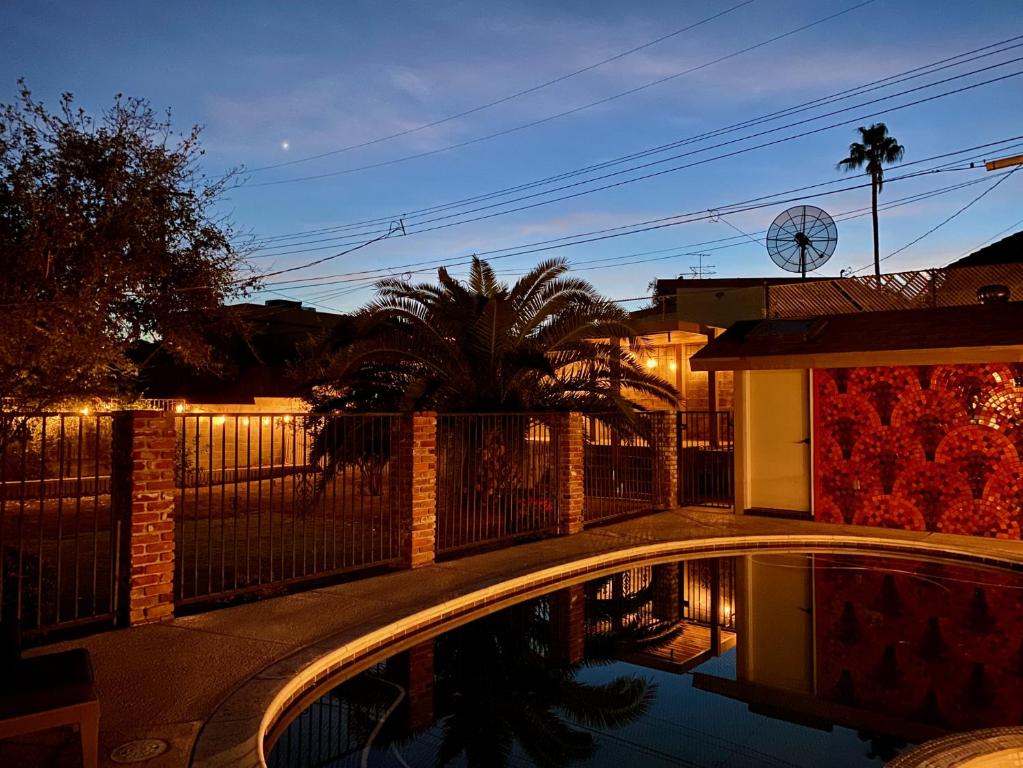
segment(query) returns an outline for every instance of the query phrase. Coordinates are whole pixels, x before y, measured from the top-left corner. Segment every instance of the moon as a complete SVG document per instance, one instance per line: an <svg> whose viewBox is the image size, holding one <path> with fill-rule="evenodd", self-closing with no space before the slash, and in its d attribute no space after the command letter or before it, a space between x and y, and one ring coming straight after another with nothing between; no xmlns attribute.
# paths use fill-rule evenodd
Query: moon
<svg viewBox="0 0 1023 768"><path fill-rule="evenodd" d="M282 150L286 151L290 148L290 144L287 140L283 140L280 145Z"/></svg>

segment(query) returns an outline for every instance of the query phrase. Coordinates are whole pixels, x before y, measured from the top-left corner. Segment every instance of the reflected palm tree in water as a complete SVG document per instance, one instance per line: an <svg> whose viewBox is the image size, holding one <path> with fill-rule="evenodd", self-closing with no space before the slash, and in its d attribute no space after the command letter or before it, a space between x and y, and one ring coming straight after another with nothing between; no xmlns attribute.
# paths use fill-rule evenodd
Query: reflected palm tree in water
<svg viewBox="0 0 1023 768"><path fill-rule="evenodd" d="M427 731L434 731L429 741L437 740L434 762L439 767L455 764L475 768L500 768L507 765L516 751L540 768L554 768L584 761L595 753L597 746L595 731L619 729L646 714L656 692L655 683L637 676L620 676L601 684L590 684L577 679L582 669L607 660L591 659L577 663L565 663L554 647L547 602L541 599L486 617L438 638L435 649L435 722L426 728L412 729L397 716L376 729L376 707L359 707L368 721L361 724L351 721L348 727L364 734L374 733L373 748L380 753L421 739ZM350 701L354 696L371 697L383 704L385 683L378 677L375 691L353 680L336 690L335 695Z"/></svg>

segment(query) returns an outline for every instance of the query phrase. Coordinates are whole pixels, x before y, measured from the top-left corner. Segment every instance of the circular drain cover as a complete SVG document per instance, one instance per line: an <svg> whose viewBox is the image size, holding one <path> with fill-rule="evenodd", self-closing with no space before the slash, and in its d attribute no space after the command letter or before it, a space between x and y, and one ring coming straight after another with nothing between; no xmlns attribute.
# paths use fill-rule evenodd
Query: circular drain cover
<svg viewBox="0 0 1023 768"><path fill-rule="evenodd" d="M142 762L152 759L166 752L169 747L167 742L157 739L142 739L127 742L115 748L111 753L110 757L113 762L121 764L126 764Z"/></svg>

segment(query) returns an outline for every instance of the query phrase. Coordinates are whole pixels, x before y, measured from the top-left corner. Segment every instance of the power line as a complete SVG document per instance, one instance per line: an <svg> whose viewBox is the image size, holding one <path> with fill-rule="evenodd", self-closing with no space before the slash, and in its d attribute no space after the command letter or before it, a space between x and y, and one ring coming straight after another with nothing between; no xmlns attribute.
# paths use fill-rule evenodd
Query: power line
<svg viewBox="0 0 1023 768"><path fill-rule="evenodd" d="M719 135L728 133L812 108L887 87L1012 50L1023 45L1017 42L1023 35L1011 38L954 55L858 86L764 115L657 146L635 152L595 164L497 190L389 216L259 238L258 242L263 243L341 231L373 224L385 224L400 215L409 221L423 215L525 190L532 187L544 185L648 156Z"/></svg>
<svg viewBox="0 0 1023 768"><path fill-rule="evenodd" d="M966 256L982 248L1007 232L1023 225L1023 219L1020 219L1007 227L999 231L982 242L975 246L965 251L958 256L946 263L945 266Z"/></svg>
<svg viewBox="0 0 1023 768"><path fill-rule="evenodd" d="M664 35L581 68L530 87L505 96L428 123L418 125L401 131L314 155L258 167L249 170L250 174L282 167L295 165L355 150L413 134L486 110L496 106L539 91L651 47L720 18L755 2L755 0L745 0L738 4Z"/></svg>
<svg viewBox="0 0 1023 768"><path fill-rule="evenodd" d="M1023 75L1023 69L1014 72L967 85L847 119L707 157L584 190L451 222L446 219L482 211L608 178L713 149L723 147L816 120L916 91L933 85L922 86L867 103L845 108L814 118L810 118L676 155L668 158L581 182L577 182L543 193L536 193L500 203L425 220L418 223L419 229L412 229L412 234L422 234L489 219L579 197L657 177L667 174L789 142L837 128L856 124L868 119L951 96L1014 77ZM324 250L334 246L318 248L275 252L273 256L283 256L315 250ZM1022 57L992 66L1002 66L1023 61ZM941 82L977 74L972 72L959 75ZM423 225L440 221L447 222L424 227Z"/></svg>
<svg viewBox="0 0 1023 768"><path fill-rule="evenodd" d="M320 174L242 185L237 189L248 189L294 183L332 177L401 163L454 150L486 141L559 119L636 93L706 68L786 38L854 11L871 4L877 0L864 0L855 5L764 40L760 42L710 61L574 108L496 132L443 147L375 163Z"/></svg>
<svg viewBox="0 0 1023 768"><path fill-rule="evenodd" d="M682 213L636 223L562 237L534 243L479 252L475 256L488 256L490 260L501 259L547 251L557 248L574 246L706 220L712 217L704 208L698 212ZM725 206L718 206L716 210L731 214L799 201L800 197L778 200L774 198L834 184L834 180L747 200ZM360 270L337 275L337 283L349 283L379 277L389 272L423 271L420 267L425 267L429 270L442 266L456 266L472 262L464 260L453 265L430 260L370 270ZM816 196L826 196L868 187L869 181L819 193ZM891 178L890 183L935 172L931 170Z"/></svg>
<svg viewBox="0 0 1023 768"><path fill-rule="evenodd" d="M970 201L936 225L918 237L879 260L885 261L913 246L957 217L978 202L995 189L1018 170L1020 165L1002 175L991 185ZM873 265L867 264L855 270L850 274L854 274L868 268Z"/></svg>

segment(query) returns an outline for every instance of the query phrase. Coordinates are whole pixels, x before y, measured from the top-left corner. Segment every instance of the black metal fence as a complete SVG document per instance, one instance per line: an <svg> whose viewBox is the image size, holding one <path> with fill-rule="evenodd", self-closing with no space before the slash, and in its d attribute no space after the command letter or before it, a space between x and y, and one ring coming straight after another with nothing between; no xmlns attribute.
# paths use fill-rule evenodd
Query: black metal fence
<svg viewBox="0 0 1023 768"><path fill-rule="evenodd" d="M650 420L647 414L639 414L635 426L627 426L609 417L585 416L583 425L584 499L584 522L591 523L604 521L650 509L654 503L657 463L650 433Z"/></svg>
<svg viewBox="0 0 1023 768"><path fill-rule="evenodd" d="M117 614L120 528L111 500L113 415L85 413L50 413L42 415L7 414L0 417L0 552L3 556L0 577L0 621L18 623L27 636L93 623L113 623Z"/></svg>
<svg viewBox="0 0 1023 768"><path fill-rule="evenodd" d="M301 413L238 413L230 414L189 414L177 417L176 599L179 604L219 598L355 569L395 564L399 557L399 510L398 477L403 468L396 448L400 417L392 414L350 415L312 415Z"/></svg>
<svg viewBox="0 0 1023 768"><path fill-rule="evenodd" d="M436 551L440 554L556 531L558 523L558 501L559 433L550 416L530 414L442 414L437 419L437 474Z"/></svg>
<svg viewBox="0 0 1023 768"><path fill-rule="evenodd" d="M683 617L687 620L706 625L711 625L714 611L714 594L717 593L718 613L718 623L721 628L735 630L736 557L686 561L683 594Z"/></svg>
<svg viewBox="0 0 1023 768"><path fill-rule="evenodd" d="M734 420L732 411L683 411L676 414L676 428L678 444L678 500L680 505L699 505L725 507L732 507L734 503Z"/></svg>

